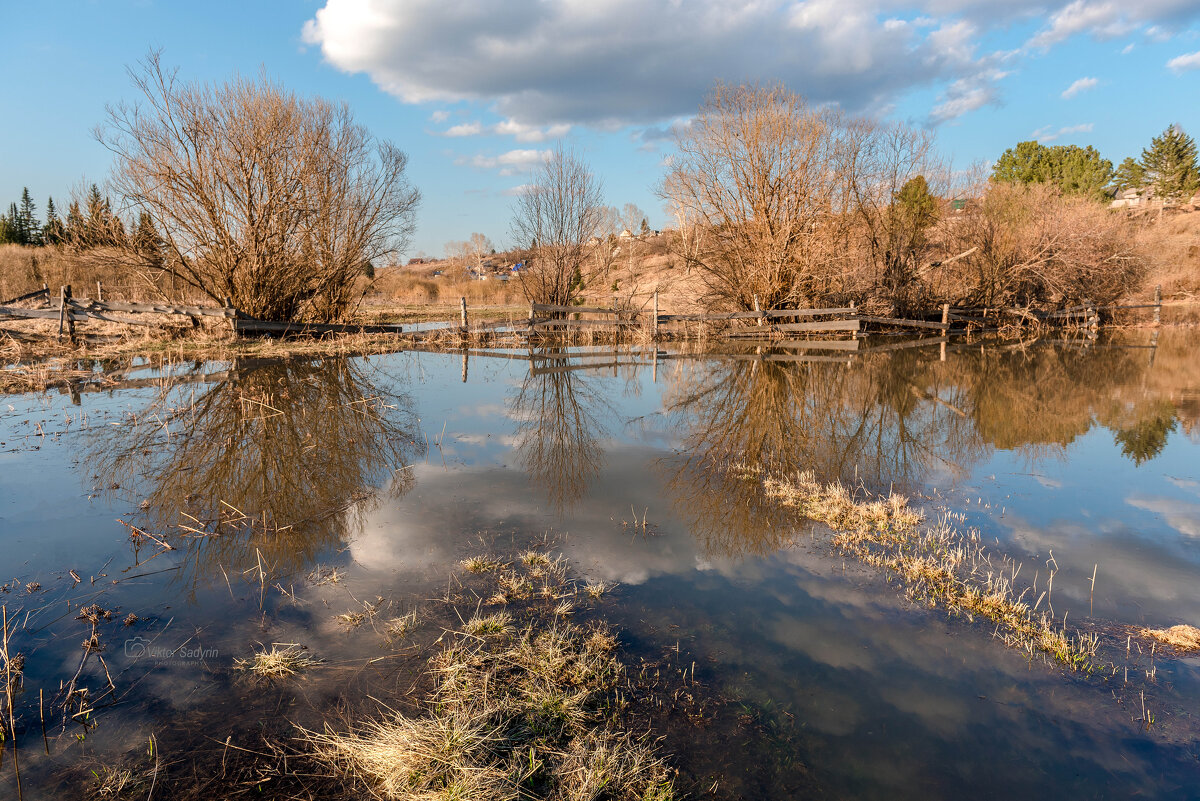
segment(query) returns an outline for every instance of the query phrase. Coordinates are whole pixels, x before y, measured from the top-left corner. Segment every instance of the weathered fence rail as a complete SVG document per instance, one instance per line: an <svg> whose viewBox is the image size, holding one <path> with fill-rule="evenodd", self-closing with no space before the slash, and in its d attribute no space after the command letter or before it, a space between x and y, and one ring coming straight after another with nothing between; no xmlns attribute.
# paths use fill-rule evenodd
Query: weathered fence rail
<svg viewBox="0 0 1200 801"><path fill-rule="evenodd" d="M95 320L142 326L162 325L141 315L185 317L197 328L203 318L227 320L235 333L250 335L313 335L345 333L403 335L415 343L443 338L516 336L530 339L578 331L623 333L642 328L655 340L663 327L682 326L685 337L694 331L690 324L707 324L709 335L736 341L769 340L776 342L795 334L863 334L881 329L919 332L933 330L945 336L955 333L995 331L1007 319L1096 329L1102 311L1152 309L1155 322L1161 322L1162 290L1156 286L1153 303L1099 306L1089 301L1066 308L1047 312L1029 308L942 308L941 321L863 314L853 303L843 307L803 309L758 309L742 311L714 313L660 313L657 293L652 294L652 308L635 307L628 298L623 302L614 294L612 307L531 303L526 317L471 323L466 298L460 298L460 319L416 324L307 323L258 320L234 308L228 300L224 306L203 306L163 302L103 301L103 288L98 283L95 298L73 297L69 286L62 287L56 298L46 287L0 303L0 319L58 319L60 339L66 332L74 339L74 323ZM17 304L40 300L45 304L31 309Z"/></svg>

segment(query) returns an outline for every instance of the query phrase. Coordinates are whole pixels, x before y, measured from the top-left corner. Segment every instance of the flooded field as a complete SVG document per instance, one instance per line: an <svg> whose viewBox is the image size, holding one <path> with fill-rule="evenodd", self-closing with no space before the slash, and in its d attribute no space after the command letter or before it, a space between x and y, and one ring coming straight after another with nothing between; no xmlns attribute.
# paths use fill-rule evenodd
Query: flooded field
<svg viewBox="0 0 1200 801"><path fill-rule="evenodd" d="M487 578L462 567L472 557L512 564L530 551L563 557L576 620L611 624L628 670L651 676L672 700L636 713L678 772L677 788L689 797L944 798L1200 798L1200 656L1152 644L1139 632L1200 621L1200 332L1181 328L1089 339L906 347L891 338L713 354L667 349L405 353L367 358L129 367L110 381L69 392L0 398L0 579L9 666L18 665L0 780L3 798L33 798L183 795L285 797L293 785L253 767L267 741L298 751L297 728L339 727L398 705L420 681L425 659L460 622L430 610L449 595L488 606ZM1029 605L1099 642L1090 670L1070 670L1041 654L1006 646L992 624L913 595L895 575L848 557L832 545L829 531L774 503L755 476L801 473L869 495L901 492L927 519L977 533ZM290 679L264 681L238 668L276 643L313 661Z"/></svg>

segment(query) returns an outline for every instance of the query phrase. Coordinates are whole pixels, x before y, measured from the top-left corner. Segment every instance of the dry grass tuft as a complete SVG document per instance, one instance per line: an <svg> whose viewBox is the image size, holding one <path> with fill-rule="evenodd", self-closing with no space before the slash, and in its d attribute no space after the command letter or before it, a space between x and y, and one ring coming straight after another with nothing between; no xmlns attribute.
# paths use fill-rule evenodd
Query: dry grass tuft
<svg viewBox="0 0 1200 801"><path fill-rule="evenodd" d="M1193 650L1200 649L1200 628L1188 625L1177 625L1166 629L1143 629L1142 634L1155 640L1183 650Z"/></svg>
<svg viewBox="0 0 1200 801"><path fill-rule="evenodd" d="M507 634L512 632L513 617L507 612L502 611L483 616L476 615L465 623L463 629L468 634L478 637Z"/></svg>
<svg viewBox="0 0 1200 801"><path fill-rule="evenodd" d="M459 563L463 568L469 572L478 574L495 571L503 567L502 563L496 560L487 557L479 556L475 556L463 560Z"/></svg>
<svg viewBox="0 0 1200 801"><path fill-rule="evenodd" d="M387 623L385 630L388 637L395 639L402 639L406 637L417 628L419 622L417 613L415 610L405 615L394 618Z"/></svg>
<svg viewBox="0 0 1200 801"><path fill-rule="evenodd" d="M964 534L944 520L929 526L900 494L866 501L855 500L842 484L818 484L811 473L805 473L790 479L761 476L765 495L782 506L792 508L806 518L825 524L834 531L833 544L844 554L903 577L910 597L941 605L970 619L980 616L996 624L997 633L1005 643L1033 655L1039 653L1073 670L1091 672L1098 645L1097 636L1082 633L1068 634L1049 613L1037 613L1041 598L1031 607L1014 585L1018 566L1006 557L998 568L976 532Z"/></svg>
<svg viewBox="0 0 1200 801"><path fill-rule="evenodd" d="M305 647L298 644L273 643L270 650L257 652L251 659L235 659L234 665L236 669L249 672L264 678L277 679L286 678L297 675L319 664L321 660L308 654Z"/></svg>
<svg viewBox="0 0 1200 801"><path fill-rule="evenodd" d="M603 581L588 581L584 586L584 590L588 597L594 600L599 600L609 591L613 589L616 585L610 585Z"/></svg>
<svg viewBox="0 0 1200 801"><path fill-rule="evenodd" d="M540 616L518 631L509 612L473 616L460 633L449 633L445 646L428 664L436 686L421 704L425 712L415 717L394 712L339 733L328 727L322 732L302 730L302 736L316 758L336 774L362 782L373 796L385 799L571 799L654 799L668 801L675 796L669 772L650 739L622 731L617 724L618 695L626 681L624 669L615 656L617 640L605 626L585 627L569 623L560 616Z"/></svg>

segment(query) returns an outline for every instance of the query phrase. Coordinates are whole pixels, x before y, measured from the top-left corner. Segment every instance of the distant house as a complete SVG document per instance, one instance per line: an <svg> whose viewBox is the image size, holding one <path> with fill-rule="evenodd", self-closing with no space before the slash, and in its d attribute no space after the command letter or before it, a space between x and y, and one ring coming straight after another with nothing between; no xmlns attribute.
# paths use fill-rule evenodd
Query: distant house
<svg viewBox="0 0 1200 801"><path fill-rule="evenodd" d="M1154 194L1153 189L1149 187L1143 188L1132 188L1132 187L1118 192L1109 207L1116 209L1121 208L1137 208L1148 205Z"/></svg>
<svg viewBox="0 0 1200 801"><path fill-rule="evenodd" d="M624 229L620 232L619 237L621 239L629 239L633 238L633 233L628 229Z"/></svg>

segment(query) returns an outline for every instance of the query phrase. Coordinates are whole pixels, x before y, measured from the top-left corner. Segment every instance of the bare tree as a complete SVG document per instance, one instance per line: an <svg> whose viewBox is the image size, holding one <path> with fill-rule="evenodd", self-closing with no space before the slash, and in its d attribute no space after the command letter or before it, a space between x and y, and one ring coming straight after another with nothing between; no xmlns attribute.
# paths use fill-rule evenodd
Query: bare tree
<svg viewBox="0 0 1200 801"><path fill-rule="evenodd" d="M844 137L847 169L844 170L858 263L852 271L847 289L852 295L881 297L889 300L900 314L907 313L919 307L922 299L918 279L931 244L928 233L937 220L938 198L947 188L946 170L935 157L933 135L901 124L879 125L869 121L857 121L846 126Z"/></svg>
<svg viewBox="0 0 1200 801"><path fill-rule="evenodd" d="M115 156L114 185L134 210L149 213L166 247L165 269L213 299L231 298L240 309L258 318L326 320L343 316L355 302L354 285L364 263L404 249L413 231L419 194L406 179L407 156L392 144L374 139L352 116L347 106L315 98L300 98L262 76L253 81L237 76L222 84L180 83L154 52L130 75L142 102L109 107L107 125L97 130L97 137Z"/></svg>
<svg viewBox="0 0 1200 801"><path fill-rule="evenodd" d="M778 86L763 87L718 85L706 100L692 124L676 133L677 153L659 192L700 228L702 236L694 258L713 303L734 308L752 309L756 295L765 309L805 305L828 290L832 278L839 274L832 230L843 222L836 216L844 207L843 159L840 120L834 113L810 108L803 99Z"/></svg>
<svg viewBox="0 0 1200 801"><path fill-rule="evenodd" d="M476 270L481 270L485 257L491 253L493 249L493 245L490 239L481 233L472 233L466 243L470 257L474 264Z"/></svg>
<svg viewBox="0 0 1200 801"><path fill-rule="evenodd" d="M523 292L531 302L566 305L570 302L576 275L581 274L587 255L587 243L595 234L599 225L602 195L600 183L577 156L558 145L534 172L522 193L518 196L512 222L512 233L519 246L533 253L520 275Z"/></svg>

